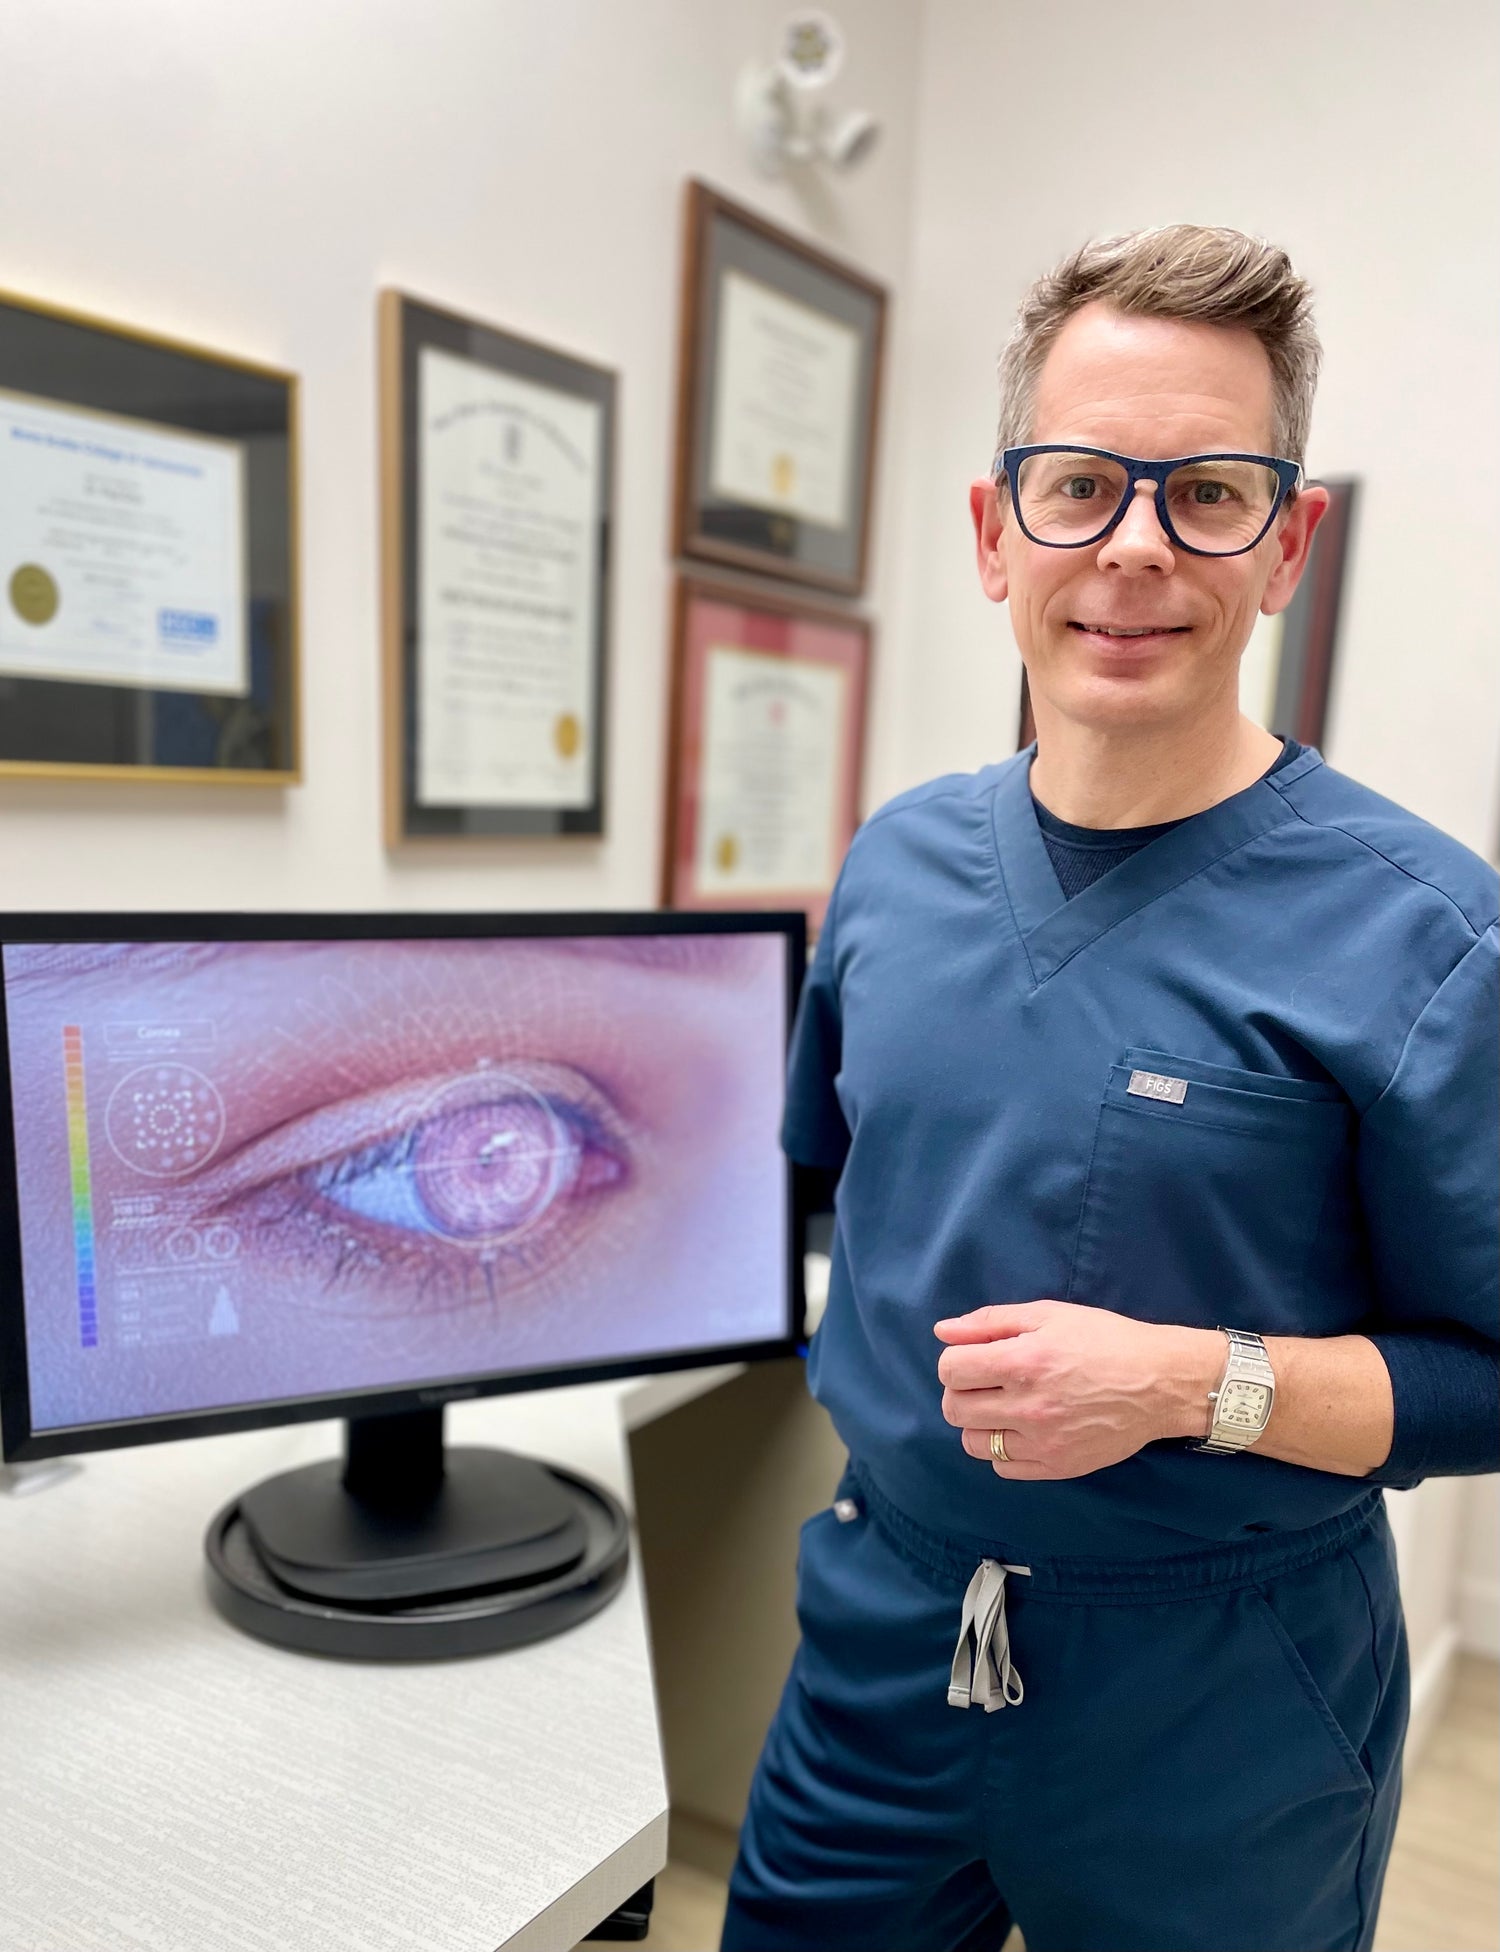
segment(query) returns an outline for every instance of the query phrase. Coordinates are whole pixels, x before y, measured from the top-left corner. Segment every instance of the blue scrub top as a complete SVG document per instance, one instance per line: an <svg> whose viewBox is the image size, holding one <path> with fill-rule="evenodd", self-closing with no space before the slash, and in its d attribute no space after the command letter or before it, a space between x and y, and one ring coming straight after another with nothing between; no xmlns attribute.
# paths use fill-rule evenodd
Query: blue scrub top
<svg viewBox="0 0 1500 1952"><path fill-rule="evenodd" d="M1174 1439L1079 1480L1007 1482L967 1455L941 1415L934 1322L989 1303L1061 1297L1153 1321L1307 1336L1452 1322L1500 1337L1495 1227L1500 1129L1495 872L1453 839L1329 768L1314 750L1165 834L1066 902L1038 827L1028 785L1030 750L976 775L943 778L891 802L856 835L828 912L794 1031L784 1143L795 1161L840 1173L829 1305L810 1352L810 1382L852 1452L892 1502L935 1529L1000 1541L1013 1556L1150 1556L1327 1519L1370 1495L1365 1482L1256 1456L1209 1457ZM1185 1083L1180 1105L1130 1093L1138 1069Z"/></svg>

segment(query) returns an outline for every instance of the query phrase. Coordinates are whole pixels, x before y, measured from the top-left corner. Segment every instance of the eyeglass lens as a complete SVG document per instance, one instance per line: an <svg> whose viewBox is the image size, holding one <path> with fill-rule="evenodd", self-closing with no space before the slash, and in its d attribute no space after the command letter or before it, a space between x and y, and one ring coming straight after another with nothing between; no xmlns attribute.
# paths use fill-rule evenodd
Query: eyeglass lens
<svg viewBox="0 0 1500 1952"><path fill-rule="evenodd" d="M1210 553L1231 553L1255 542L1269 523L1280 485L1275 470L1253 461L1206 459L1175 468L1166 476L1165 495L1170 526L1183 545ZM1118 510L1130 481L1120 464L1083 452L1060 451L1028 456L1018 470L1019 512L1024 528L1038 541L1080 546L1102 534Z"/></svg>

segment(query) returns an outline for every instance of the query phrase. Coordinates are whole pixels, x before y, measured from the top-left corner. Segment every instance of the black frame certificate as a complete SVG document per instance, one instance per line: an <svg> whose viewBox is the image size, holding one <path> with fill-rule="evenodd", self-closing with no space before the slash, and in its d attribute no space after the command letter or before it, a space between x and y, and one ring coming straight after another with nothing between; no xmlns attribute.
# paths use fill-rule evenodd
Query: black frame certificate
<svg viewBox="0 0 1500 1952"><path fill-rule="evenodd" d="M283 785L298 778L296 474L297 381L286 372L14 295L0 292L0 773Z"/></svg>
<svg viewBox="0 0 1500 1952"><path fill-rule="evenodd" d="M603 830L605 669L607 660L616 378L610 371L391 290L380 297L383 475L387 845L425 838L520 835L599 835Z"/></svg>
<svg viewBox="0 0 1500 1952"><path fill-rule="evenodd" d="M851 595L863 588L868 546L886 297L883 287L695 181L688 185L680 346L675 539L677 553L756 570Z"/></svg>

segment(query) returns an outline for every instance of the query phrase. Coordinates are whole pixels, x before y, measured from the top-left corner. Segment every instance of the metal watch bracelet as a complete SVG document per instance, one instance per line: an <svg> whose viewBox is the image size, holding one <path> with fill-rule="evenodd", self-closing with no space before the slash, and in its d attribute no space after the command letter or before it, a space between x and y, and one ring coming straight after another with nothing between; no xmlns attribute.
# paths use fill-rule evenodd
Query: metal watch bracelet
<svg viewBox="0 0 1500 1952"><path fill-rule="evenodd" d="M1275 1374L1261 1337L1254 1333L1221 1327L1218 1331L1226 1335L1229 1346L1225 1367L1218 1386L1209 1399L1213 1405L1213 1418L1207 1438L1193 1446L1195 1450L1215 1455L1233 1455L1243 1450L1264 1433L1274 1404ZM1264 1409L1257 1423L1225 1422L1222 1415L1226 1396L1232 1384L1250 1384L1265 1389Z"/></svg>

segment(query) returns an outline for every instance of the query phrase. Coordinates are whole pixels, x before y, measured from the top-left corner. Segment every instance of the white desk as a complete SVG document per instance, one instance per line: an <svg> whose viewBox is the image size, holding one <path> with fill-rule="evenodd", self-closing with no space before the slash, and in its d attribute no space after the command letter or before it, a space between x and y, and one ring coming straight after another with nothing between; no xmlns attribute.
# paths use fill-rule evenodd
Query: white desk
<svg viewBox="0 0 1500 1952"><path fill-rule="evenodd" d="M29 1495L0 1495L0 1944L9 1952L511 1952L565 1952L666 1863L667 1802L638 1566L602 1613L551 1641L469 1661L411 1665L332 1662L281 1650L238 1634L211 1609L204 1589L201 1536L218 1507L260 1477L338 1451L341 1427L325 1423L89 1455L78 1473ZM631 1503L625 1430L733 1372L718 1370L449 1406L449 1442L493 1442L584 1470Z"/></svg>

